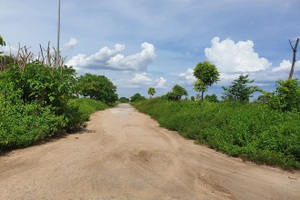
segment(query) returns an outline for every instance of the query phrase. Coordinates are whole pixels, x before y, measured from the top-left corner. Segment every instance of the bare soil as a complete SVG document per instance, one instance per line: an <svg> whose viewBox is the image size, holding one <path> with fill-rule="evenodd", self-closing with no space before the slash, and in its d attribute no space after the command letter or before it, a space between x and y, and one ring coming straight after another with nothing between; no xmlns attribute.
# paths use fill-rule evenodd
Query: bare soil
<svg viewBox="0 0 300 200"><path fill-rule="evenodd" d="M206 147L194 144L193 141L184 139L177 133L162 128L148 116L138 112L128 104L122 104L118 107L94 113L88 123L87 130L80 134L73 134L54 141L24 149L14 151L0 157L0 199L122 199L184 199L188 200L197 199L205 200L212 199L220 199L265 200L269 199L288 200L300 200L300 171L290 172L266 166L261 166L224 155Z"/></svg>

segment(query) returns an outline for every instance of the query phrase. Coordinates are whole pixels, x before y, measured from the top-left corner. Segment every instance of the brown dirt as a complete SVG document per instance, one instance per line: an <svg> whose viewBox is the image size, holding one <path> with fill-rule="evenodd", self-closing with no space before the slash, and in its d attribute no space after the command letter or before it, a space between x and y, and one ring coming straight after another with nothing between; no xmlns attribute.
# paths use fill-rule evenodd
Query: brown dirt
<svg viewBox="0 0 300 200"><path fill-rule="evenodd" d="M0 157L0 199L138 199L208 199L241 199L245 200L274 199L282 200L286 199L293 200L300 199L300 175L299 171L293 173L270 167L256 165L236 158L232 158L200 145L195 145L192 141L184 139L175 132L165 130L149 117L138 112L132 107L127 104L122 104L117 107L93 114L85 132L81 134L74 134L58 140L37 146L11 152L7 155Z"/></svg>

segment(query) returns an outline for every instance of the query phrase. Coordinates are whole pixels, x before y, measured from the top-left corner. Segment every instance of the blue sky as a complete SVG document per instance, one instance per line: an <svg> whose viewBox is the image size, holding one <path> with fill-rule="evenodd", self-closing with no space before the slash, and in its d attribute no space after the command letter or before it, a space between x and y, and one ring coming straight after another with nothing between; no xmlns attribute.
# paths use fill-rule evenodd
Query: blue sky
<svg viewBox="0 0 300 200"><path fill-rule="evenodd" d="M149 87L155 87L157 92L156 96L162 95L170 91L175 84L179 84L188 90L189 96L196 95L192 85L195 80L192 74L195 66L199 63L207 60L216 65L221 75L221 79L219 83L209 88L208 94L216 93L220 97L222 93L221 86L227 86L241 74L249 74L250 78L255 80L254 84L268 91L273 91L276 80L287 79L291 65L292 51L289 42L289 38L293 43L300 34L300 0L194 0L61 0L61 39L62 53L66 58L66 63L73 66L77 71L79 75L90 73L107 76L118 88L118 95L129 97L138 92L145 96ZM8 45L1 49L7 52L15 52L19 44L28 46L33 53L38 54L40 44L45 48L50 40L51 46L56 47L57 27L57 15L58 1L40 0L0 0L0 7L0 33ZM294 78L300 78L300 62L297 62Z"/></svg>

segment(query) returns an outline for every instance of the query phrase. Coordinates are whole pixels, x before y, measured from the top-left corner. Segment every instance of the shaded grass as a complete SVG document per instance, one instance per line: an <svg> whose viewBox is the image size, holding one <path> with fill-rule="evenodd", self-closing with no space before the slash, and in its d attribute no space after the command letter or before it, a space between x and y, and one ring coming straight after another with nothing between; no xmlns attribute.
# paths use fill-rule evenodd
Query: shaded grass
<svg viewBox="0 0 300 200"><path fill-rule="evenodd" d="M157 98L133 104L137 109L151 116L159 122L161 126L165 127L171 130L179 131L181 135L187 138L196 140L197 143L205 144L214 149L225 153L230 156L239 157L258 163L279 166L285 169L300 169L300 112L280 112L270 109L262 104L255 103L243 104L228 102L213 103L205 102L201 107L199 102L181 101L168 101Z"/></svg>

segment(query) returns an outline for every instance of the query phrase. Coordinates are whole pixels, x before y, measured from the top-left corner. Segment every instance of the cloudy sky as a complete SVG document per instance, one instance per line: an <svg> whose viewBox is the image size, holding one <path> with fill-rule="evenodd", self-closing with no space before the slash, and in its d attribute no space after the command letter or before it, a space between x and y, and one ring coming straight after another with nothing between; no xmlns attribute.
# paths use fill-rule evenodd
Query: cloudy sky
<svg viewBox="0 0 300 200"><path fill-rule="evenodd" d="M209 89L208 94L216 93L220 97L222 93L221 86L227 86L241 74L249 74L255 84L268 91L273 91L276 79L287 79L291 65L292 53L289 39L294 43L297 37L300 37L300 0L163 0L61 0L61 49L67 64L74 67L79 75L90 73L107 76L118 88L118 95L129 97L138 92L145 96L149 87L155 87L157 92L156 96L167 93L175 84L179 84L187 89L190 96L196 95L192 85L195 80L193 76L193 68L200 62L209 61L217 67L221 75L221 81ZM51 41L51 46L56 47L58 0L0 0L0 7L0 33L8 45L1 50L14 53L19 44L28 46L33 53L38 53L40 44L45 47ZM297 62L294 78L300 78L300 62Z"/></svg>

